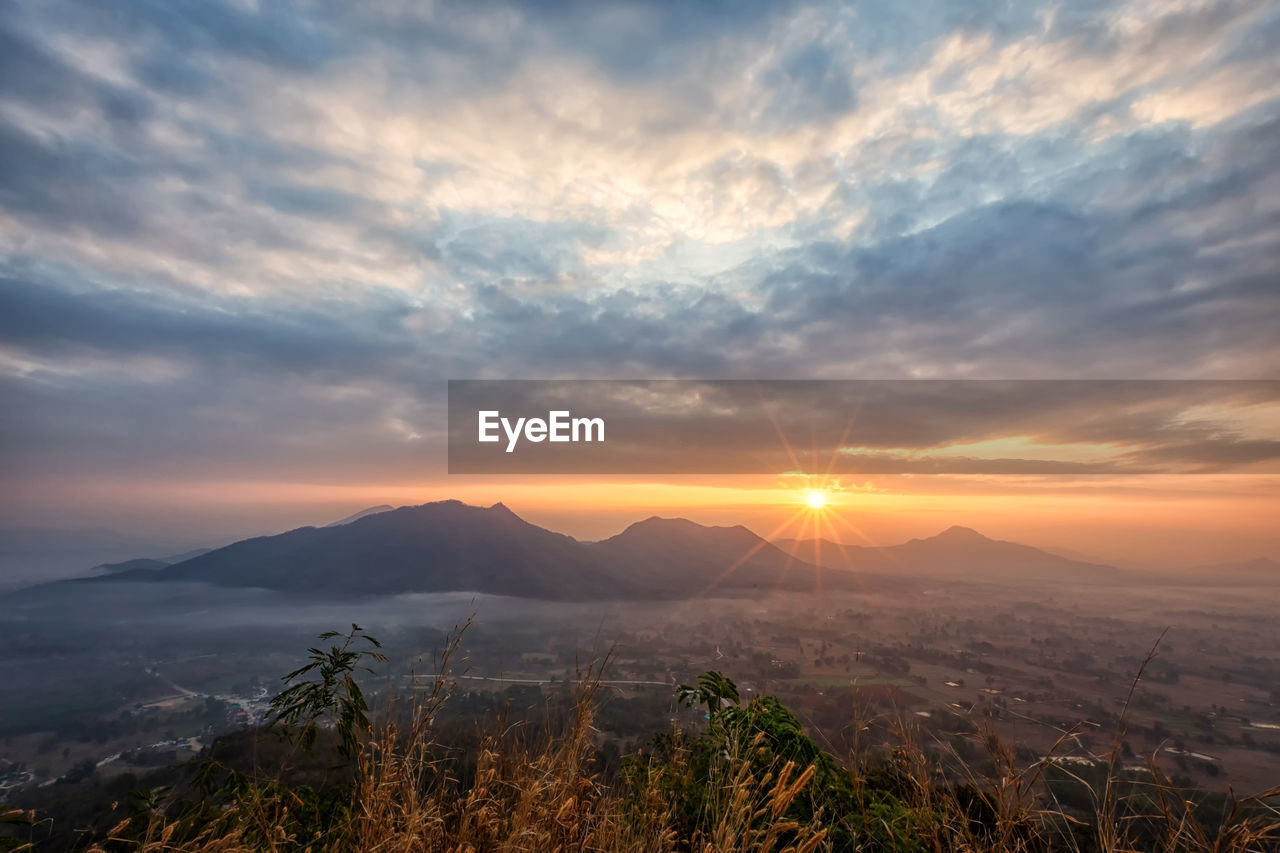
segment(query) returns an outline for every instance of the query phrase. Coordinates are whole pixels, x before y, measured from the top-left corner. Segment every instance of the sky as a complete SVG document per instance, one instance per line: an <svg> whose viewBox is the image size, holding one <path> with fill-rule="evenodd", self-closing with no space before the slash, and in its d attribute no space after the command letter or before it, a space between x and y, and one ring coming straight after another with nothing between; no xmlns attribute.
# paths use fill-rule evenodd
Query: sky
<svg viewBox="0 0 1280 853"><path fill-rule="evenodd" d="M197 541L330 520L371 504L494 499L576 536L603 535L651 511L769 527L795 490L777 477L463 478L444 473L445 381L459 378L1280 379L1280 5L1273 3L976 2L750 3L485 3L12 2L0 25L0 524L108 527ZM1223 475L1186 481L882 476L834 486L874 539L928 534L956 522L1011 537L1153 559L1280 554L1266 520L1276 507L1277 479Z"/></svg>

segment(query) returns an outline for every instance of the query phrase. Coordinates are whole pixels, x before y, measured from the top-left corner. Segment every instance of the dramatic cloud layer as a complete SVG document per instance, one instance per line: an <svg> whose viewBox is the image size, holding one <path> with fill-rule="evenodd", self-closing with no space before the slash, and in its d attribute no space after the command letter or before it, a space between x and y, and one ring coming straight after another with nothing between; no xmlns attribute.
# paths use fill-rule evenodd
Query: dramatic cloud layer
<svg viewBox="0 0 1280 853"><path fill-rule="evenodd" d="M586 380L486 380L449 383L449 467L450 473L777 474L830 476L879 474L1066 475L1280 473L1280 381L1270 380L801 380ZM534 418L542 423L534 441L527 438L521 423ZM573 439L574 419L600 419L594 434L586 421ZM551 412L559 412L556 441L549 440ZM488 424L487 441L478 440L482 414Z"/></svg>
<svg viewBox="0 0 1280 853"><path fill-rule="evenodd" d="M0 21L0 438L14 483L81 476L298 476L308 470L343 479L439 470L446 377L910 377L1277 378L1280 344L1280 6L1259 2L993 3L486 3L19 2Z"/></svg>

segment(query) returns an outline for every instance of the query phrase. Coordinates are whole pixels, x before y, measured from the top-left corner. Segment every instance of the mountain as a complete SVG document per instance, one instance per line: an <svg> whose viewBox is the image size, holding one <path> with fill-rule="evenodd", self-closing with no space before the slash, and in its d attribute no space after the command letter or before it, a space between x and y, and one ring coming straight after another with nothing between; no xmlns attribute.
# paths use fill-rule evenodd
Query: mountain
<svg viewBox="0 0 1280 853"><path fill-rule="evenodd" d="M208 553L214 548L204 547L189 550L182 553L160 558L158 560L167 564L172 564L184 561Z"/></svg>
<svg viewBox="0 0 1280 853"><path fill-rule="evenodd" d="M177 563L205 554L213 549L201 548L191 550L175 555L163 558L136 558L115 562L107 562L94 566L89 570L90 575L115 574L125 572L156 571Z"/></svg>
<svg viewBox="0 0 1280 853"><path fill-rule="evenodd" d="M174 543L164 544L103 528L9 527L0 527L0 589L14 588L72 577L82 577L91 572L88 567L125 560L140 554L161 552L175 547Z"/></svg>
<svg viewBox="0 0 1280 853"><path fill-rule="evenodd" d="M144 558L137 558L114 563L105 563L94 567L92 571L105 574L114 574L124 572L154 571L168 567L172 563L163 560Z"/></svg>
<svg viewBox="0 0 1280 853"><path fill-rule="evenodd" d="M1106 565L1087 563L1052 554L1027 545L989 538L967 527L954 526L933 537L925 539L914 539L886 550L909 566L978 579L1013 579L1030 578L1052 580L1082 580L1088 578L1110 578L1122 573L1118 569Z"/></svg>
<svg viewBox="0 0 1280 853"><path fill-rule="evenodd" d="M787 589L864 588L869 581L841 572L826 572L791 557L744 527L706 527L687 520L652 518L632 525L620 534L600 542L583 542L527 523L501 504L486 508L447 501L371 514L340 526L304 527L277 535L247 539L161 569L142 566L95 579L99 581L195 581L230 587L259 587L321 597L455 591L467 591L552 600L662 599Z"/></svg>
<svg viewBox="0 0 1280 853"><path fill-rule="evenodd" d="M603 572L577 540L528 524L500 503L488 508L468 506L457 501L446 501L369 515L341 526L299 528L282 534L244 540L182 562L160 572L126 572L110 576L117 579L179 581L200 581L222 586L265 588L318 596L372 595L464 590L543 599L594 599L633 593L631 586Z"/></svg>
<svg viewBox="0 0 1280 853"><path fill-rule="evenodd" d="M371 596L417 592L467 591L546 600L649 600L789 591L916 589L922 578L987 581L1048 580L1094 581L1117 576L1113 567L1075 561L1016 543L993 540L965 527L952 527L935 536L886 547L846 546L815 540L768 542L743 526L709 527L688 520L655 517L633 524L617 535L599 542L582 542L528 523L500 504L485 508L445 501L372 513L338 526L305 527L276 535L251 538L160 568L152 560L118 568L92 581L193 581L228 587L259 587L313 597Z"/></svg>
<svg viewBox="0 0 1280 853"><path fill-rule="evenodd" d="M914 539L898 545L881 547L844 545L828 540L778 540L773 544L803 560L837 568L869 572L893 572L943 578L991 581L1032 580L1113 580L1126 573L1112 566L1076 560L1017 543L991 539L967 527L953 526L932 537Z"/></svg>
<svg viewBox="0 0 1280 853"><path fill-rule="evenodd" d="M1280 563L1267 558L1258 558L1252 560L1204 565L1176 570L1173 574L1181 583L1195 585L1204 584L1209 585L1227 583L1246 585L1280 585Z"/></svg>
<svg viewBox="0 0 1280 853"><path fill-rule="evenodd" d="M777 548L795 559L814 564L845 570L864 572L888 572L900 567L886 555L883 548L845 545L825 538L798 539L785 538L772 541Z"/></svg>
<svg viewBox="0 0 1280 853"><path fill-rule="evenodd" d="M647 591L656 595L664 591L684 590L686 594L706 593L714 590L739 588L811 591L827 586L848 587L854 579L846 571L834 575L802 560L796 559L743 526L707 527L688 520L653 517L632 525L616 536L587 546L604 564L640 582Z"/></svg>
<svg viewBox="0 0 1280 853"><path fill-rule="evenodd" d="M330 523L325 527L333 527L342 526L368 516L390 511L395 508L390 505L380 505L378 506L370 507L339 520Z"/></svg>

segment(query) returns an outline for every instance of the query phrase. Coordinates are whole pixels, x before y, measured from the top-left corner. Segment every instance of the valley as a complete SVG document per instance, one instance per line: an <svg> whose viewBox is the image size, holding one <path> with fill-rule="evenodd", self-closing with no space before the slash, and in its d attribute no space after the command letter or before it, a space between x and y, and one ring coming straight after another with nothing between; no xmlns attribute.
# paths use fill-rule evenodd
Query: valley
<svg viewBox="0 0 1280 853"><path fill-rule="evenodd" d="M454 504L415 509L419 537L407 539L430 554L450 554L461 536L511 560L492 567L476 556L461 581L493 582L557 562L556 572L589 571L617 586L612 599L560 600L463 589L370 594L335 600L337 585L271 589L233 585L243 574L218 575L231 557L216 551L173 566L35 587L5 598L0 609L0 683L7 685L0 731L0 768L5 796L21 803L25 792L143 770L190 754L222 734L262 721L266 702L318 632L358 623L383 642L391 661L365 684L375 708L391 708L415 694L456 627L473 617L453 669L457 712L514 700L529 708L603 663L602 737L622 750L669 724L697 724L675 701L675 687L708 670L722 671L750 695L777 694L835 756L848 755L906 736L971 761L981 761L986 729L1011 743L1020 761L1096 761L1116 743L1126 767L1158 766L1201 787L1249 790L1271 784L1280 754L1280 630L1274 619L1278 588L1264 578L1245 578L1213 587L1149 583L1138 575L1093 565L1087 573L1052 573L1072 561L958 528L862 559L883 571L816 566L789 555L796 543L765 543L743 528L709 528L679 520L649 520L603 543L583 543L528 525L505 509L464 508L475 527L460 533ZM377 590L379 565L373 558L348 574ZM230 553L274 547L270 537L220 549ZM402 511L363 517L345 526L365 542L358 528ZM563 589L525 578L515 589ZM633 582L644 565L653 566L644 587ZM577 589L605 596L605 582ZM409 550L397 558L404 564L423 556ZM451 522L432 527L433 514Z"/></svg>

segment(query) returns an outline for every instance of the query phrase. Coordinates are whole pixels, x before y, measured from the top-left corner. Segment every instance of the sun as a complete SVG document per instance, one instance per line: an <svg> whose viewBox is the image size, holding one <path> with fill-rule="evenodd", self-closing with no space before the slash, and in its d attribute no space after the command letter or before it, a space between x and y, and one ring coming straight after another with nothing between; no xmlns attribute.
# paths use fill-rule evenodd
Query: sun
<svg viewBox="0 0 1280 853"><path fill-rule="evenodd" d="M827 503L827 498L825 493L820 490L812 489L807 491L805 501L807 505L810 509L817 510L823 509Z"/></svg>

